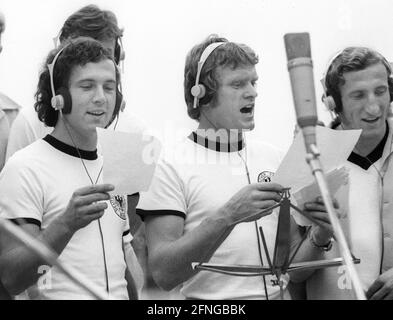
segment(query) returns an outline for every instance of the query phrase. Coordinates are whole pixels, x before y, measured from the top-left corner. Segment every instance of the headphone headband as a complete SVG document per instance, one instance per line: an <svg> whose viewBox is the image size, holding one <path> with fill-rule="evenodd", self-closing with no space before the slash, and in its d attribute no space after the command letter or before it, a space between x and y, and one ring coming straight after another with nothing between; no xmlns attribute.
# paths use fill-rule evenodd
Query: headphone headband
<svg viewBox="0 0 393 320"><path fill-rule="evenodd" d="M198 100L204 96L206 91L206 90L204 86L199 84L199 81L202 69L206 61L213 51L220 46L226 43L227 42L214 42L207 46L202 53L199 60L198 64L196 77L195 84L191 89L191 93L194 97L194 101L193 106L194 109L197 108L198 102Z"/></svg>
<svg viewBox="0 0 393 320"><path fill-rule="evenodd" d="M58 52L54 57L51 63L47 65L50 77L50 83L52 94L52 98L56 96L56 94L54 84L54 68L57 60L60 55L69 45L68 43L67 45L66 45L58 51Z"/></svg>

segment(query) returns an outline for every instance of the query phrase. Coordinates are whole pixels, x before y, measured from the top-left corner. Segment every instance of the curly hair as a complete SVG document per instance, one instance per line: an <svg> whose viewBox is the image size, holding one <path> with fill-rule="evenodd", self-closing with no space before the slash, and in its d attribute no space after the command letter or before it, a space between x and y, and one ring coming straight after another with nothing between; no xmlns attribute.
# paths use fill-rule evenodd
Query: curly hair
<svg viewBox="0 0 393 320"><path fill-rule="evenodd" d="M392 100L393 96L393 79L390 77L392 73L391 67L387 60L381 54L376 51L366 47L347 47L333 59L328 68L325 78L326 96L332 96L334 100L336 107L334 111L337 113L343 112L343 108L340 89L345 83L344 74L348 72L363 70L375 64L382 63L385 67L387 71L390 97Z"/></svg>
<svg viewBox="0 0 393 320"><path fill-rule="evenodd" d="M211 44L217 42L225 42L211 53L205 63L201 71L199 83L204 85L206 89L206 93L204 97L199 100L199 105L205 105L211 101L215 102L216 94L220 84L216 71L218 67L228 67L234 70L240 66L252 66L258 64L258 58L255 52L247 45L230 42L225 38L219 37L216 35L210 35L207 39L192 48L186 58L184 74L184 92L188 115L195 120L199 120L200 116L200 107L193 108L193 102L194 98L191 93L191 89L195 84L198 65L199 60L204 50Z"/></svg>
<svg viewBox="0 0 393 320"><path fill-rule="evenodd" d="M101 10L97 5L87 5L71 15L65 22L60 32L59 39L62 44L66 39L84 36L85 37L90 37L99 41L116 40L115 51L115 55L116 63L119 63L120 49L118 40L123 34L123 30L119 28L117 19L114 13L108 10Z"/></svg>
<svg viewBox="0 0 393 320"><path fill-rule="evenodd" d="M76 66L83 66L90 62L95 63L108 59L115 63L114 59L109 50L104 48L100 42L91 38L83 37L73 39L69 39L63 43L60 47L50 52L46 59L42 70L40 74L35 97L35 102L34 107L38 115L39 120L43 122L47 126L54 127L58 121L59 111L54 109L51 104L52 92L50 82L50 75L48 66L53 60L57 53L62 50L56 61L53 71L53 78L54 86L57 90L61 88L69 89L69 81L72 70ZM116 81L120 82L120 74L116 67Z"/></svg>

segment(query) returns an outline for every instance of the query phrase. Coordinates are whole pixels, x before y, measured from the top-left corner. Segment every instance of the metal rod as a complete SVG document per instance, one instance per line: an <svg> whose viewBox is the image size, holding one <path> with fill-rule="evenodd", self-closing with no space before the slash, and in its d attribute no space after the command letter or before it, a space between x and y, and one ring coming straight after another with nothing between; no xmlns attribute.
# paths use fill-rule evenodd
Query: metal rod
<svg viewBox="0 0 393 320"><path fill-rule="evenodd" d="M351 254L341 226L335 212L331 196L326 182L321 164L319 158L319 152L316 145L312 144L310 147L311 152L307 154L306 159L311 168L313 174L316 180L322 196L335 236L336 242L338 243L340 252L346 265L348 274L352 282L355 294L358 300L366 300L365 294L362 287L358 274L353 263L352 255Z"/></svg>
<svg viewBox="0 0 393 320"><path fill-rule="evenodd" d="M86 290L93 295L96 299L103 300L108 300L109 298L107 293L77 271L69 266L63 264L58 261L58 255L51 249L46 245L41 242L29 234L21 228L16 226L11 222L5 219L0 219L0 227L12 237L17 240L21 242L29 248L48 263L55 266L67 276L71 280Z"/></svg>

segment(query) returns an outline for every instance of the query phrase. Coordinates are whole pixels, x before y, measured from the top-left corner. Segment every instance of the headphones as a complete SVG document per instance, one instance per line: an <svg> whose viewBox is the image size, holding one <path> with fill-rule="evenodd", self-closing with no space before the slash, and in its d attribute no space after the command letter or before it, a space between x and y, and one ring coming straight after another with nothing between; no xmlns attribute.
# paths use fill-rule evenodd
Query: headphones
<svg viewBox="0 0 393 320"><path fill-rule="evenodd" d="M199 99L203 98L205 96L206 92L206 88L203 84L199 84L199 80L202 69L206 61L212 52L217 48L225 43L226 42L214 42L207 46L202 53L198 63L195 85L191 88L191 93L194 98L193 109L197 108Z"/></svg>
<svg viewBox="0 0 393 320"><path fill-rule="evenodd" d="M59 50L53 59L51 63L47 65L49 73L50 79L50 83L52 96L51 101L51 106L56 110L60 110L63 114L67 114L71 113L72 109L72 97L67 87L61 87L55 91L54 82L54 69L56 62L58 58L61 54L69 45L69 44ZM120 111L124 111L125 107L125 101L123 100L123 96L121 92L121 81L116 88L116 99L115 106L112 117L110 121L107 126L111 124L116 117ZM115 62L114 64L117 70L118 67Z"/></svg>
<svg viewBox="0 0 393 320"><path fill-rule="evenodd" d="M336 109L337 105L333 97L329 91L328 90L326 84L326 77L329 71L329 70L334 62L344 51L339 51L338 53L333 56L328 65L327 70L324 75L322 79L320 80L323 88L323 91L322 100L328 111L332 113L336 114L338 113ZM390 96L390 102L393 102L393 84L392 69L392 65L388 63L384 57L382 57L383 59L382 63L386 68L386 69L390 70L390 74L388 77L388 88Z"/></svg>
<svg viewBox="0 0 393 320"><path fill-rule="evenodd" d="M120 65L121 62L124 61L125 57L125 53L122 41L122 35L118 37L117 36L114 53L114 58L117 65Z"/></svg>

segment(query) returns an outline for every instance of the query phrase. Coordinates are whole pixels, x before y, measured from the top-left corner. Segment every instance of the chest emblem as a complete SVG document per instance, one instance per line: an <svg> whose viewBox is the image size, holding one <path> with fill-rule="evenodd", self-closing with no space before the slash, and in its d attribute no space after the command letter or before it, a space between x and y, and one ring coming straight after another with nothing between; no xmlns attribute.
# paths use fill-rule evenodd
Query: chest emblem
<svg viewBox="0 0 393 320"><path fill-rule="evenodd" d="M127 203L126 198L124 195L115 195L110 198L110 202L114 211L121 219L126 220Z"/></svg>
<svg viewBox="0 0 393 320"><path fill-rule="evenodd" d="M271 182L272 178L274 175L274 173L269 171L265 171L261 172L258 176L258 182Z"/></svg>

